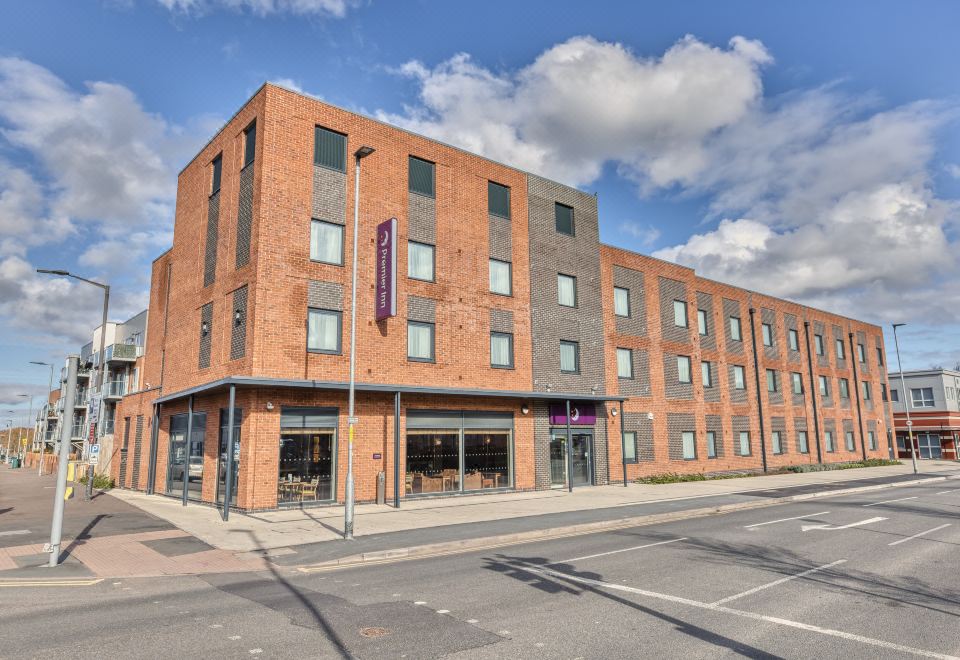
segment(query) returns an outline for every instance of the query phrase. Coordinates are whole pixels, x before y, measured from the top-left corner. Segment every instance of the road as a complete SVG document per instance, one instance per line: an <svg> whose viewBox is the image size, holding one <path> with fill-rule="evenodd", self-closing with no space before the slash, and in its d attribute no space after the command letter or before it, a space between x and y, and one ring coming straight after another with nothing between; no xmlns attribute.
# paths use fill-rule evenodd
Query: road
<svg viewBox="0 0 960 660"><path fill-rule="evenodd" d="M269 657L450 658L817 657L875 658L960 656L960 479L820 499L710 517L506 547L486 551L312 573L286 566L256 573L107 581L88 587L0 588L0 654L4 657Z"/></svg>

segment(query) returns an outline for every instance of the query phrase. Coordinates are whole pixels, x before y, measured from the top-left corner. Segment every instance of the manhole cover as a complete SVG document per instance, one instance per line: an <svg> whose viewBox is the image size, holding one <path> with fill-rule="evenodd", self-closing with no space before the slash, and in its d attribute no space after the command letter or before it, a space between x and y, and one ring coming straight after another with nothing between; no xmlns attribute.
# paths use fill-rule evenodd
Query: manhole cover
<svg viewBox="0 0 960 660"><path fill-rule="evenodd" d="M360 629L360 635L364 637L371 638L381 637L390 634L390 630L380 627L365 627Z"/></svg>

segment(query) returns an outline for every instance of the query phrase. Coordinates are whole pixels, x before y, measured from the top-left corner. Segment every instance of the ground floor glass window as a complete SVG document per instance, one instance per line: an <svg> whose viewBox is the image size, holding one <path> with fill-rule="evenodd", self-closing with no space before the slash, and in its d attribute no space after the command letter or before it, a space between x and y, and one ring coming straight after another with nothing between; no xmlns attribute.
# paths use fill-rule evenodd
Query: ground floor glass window
<svg viewBox="0 0 960 660"><path fill-rule="evenodd" d="M291 503L329 500L333 499L333 490L335 466L335 441L336 433L334 428L281 428L279 458L278 503Z"/></svg>

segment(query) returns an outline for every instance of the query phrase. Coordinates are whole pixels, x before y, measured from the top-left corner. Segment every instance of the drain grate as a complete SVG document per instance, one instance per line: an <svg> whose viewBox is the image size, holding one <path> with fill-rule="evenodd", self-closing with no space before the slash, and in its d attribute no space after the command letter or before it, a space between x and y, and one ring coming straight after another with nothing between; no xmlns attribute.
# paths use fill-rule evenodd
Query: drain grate
<svg viewBox="0 0 960 660"><path fill-rule="evenodd" d="M380 627L365 627L360 629L360 635L367 638L373 638L382 637L388 635L391 631L388 629Z"/></svg>

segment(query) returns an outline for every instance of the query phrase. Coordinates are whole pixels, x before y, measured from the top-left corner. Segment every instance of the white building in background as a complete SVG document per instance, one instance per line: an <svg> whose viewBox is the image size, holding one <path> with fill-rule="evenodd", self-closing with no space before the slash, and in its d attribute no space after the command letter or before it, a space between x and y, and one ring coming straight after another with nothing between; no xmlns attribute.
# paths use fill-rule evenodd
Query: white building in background
<svg viewBox="0 0 960 660"><path fill-rule="evenodd" d="M894 417L898 455L902 458L910 457L907 420L907 408L908 404L918 458L933 458L957 459L960 445L960 371L947 369L905 371L903 375L906 392L902 390L900 372L889 373L890 396Z"/></svg>

